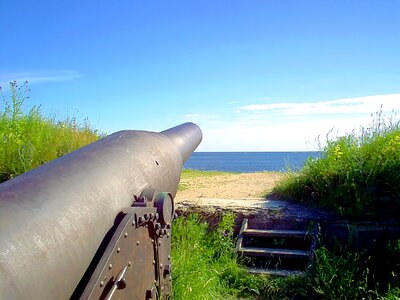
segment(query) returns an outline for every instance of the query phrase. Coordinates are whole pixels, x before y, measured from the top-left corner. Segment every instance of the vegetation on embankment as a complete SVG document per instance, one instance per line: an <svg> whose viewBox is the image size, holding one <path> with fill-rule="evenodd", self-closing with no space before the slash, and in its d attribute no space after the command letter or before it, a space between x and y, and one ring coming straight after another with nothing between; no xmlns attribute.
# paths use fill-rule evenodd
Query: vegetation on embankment
<svg viewBox="0 0 400 300"><path fill-rule="evenodd" d="M249 274L241 265L239 257L235 255L233 234L234 216L230 214L220 215L220 222L211 228L208 222L195 214L191 214L185 218L180 216L173 225L172 239L173 285L173 299L333 299L399 299L400 293L398 275L400 270L399 244L394 244L389 247L389 251L382 256L373 257L366 253L359 253L350 251L343 247L331 251L322 246L316 250L314 266L307 271L305 277L281 277Z"/></svg>
<svg viewBox="0 0 400 300"><path fill-rule="evenodd" d="M28 113L24 112L24 104L28 100L30 91L26 82L19 86L17 82L12 82L10 85L9 97L5 95L9 93L0 89L0 95L2 102L0 113L0 182L7 180L54 159L73 151L98 139L101 135L98 131L93 129L86 119L80 124L75 117L68 117L60 121L54 117L47 117L42 114L39 107L35 106Z"/></svg>
<svg viewBox="0 0 400 300"><path fill-rule="evenodd" d="M172 239L173 285L173 299L236 299L243 296L247 299L283 299L294 296L307 297L307 288L306 279L301 277L277 278L249 274L241 267L234 250L233 228L234 224L234 217L231 213L220 217L220 222L211 229L206 220L195 214L190 214L187 218L179 217L173 225Z"/></svg>
<svg viewBox="0 0 400 300"><path fill-rule="evenodd" d="M370 126L361 130L358 134L354 132L333 140L328 140L326 146L323 150L321 158L309 159L301 170L297 172L290 172L274 189L274 193L297 201L310 203L335 210L341 215L350 218L362 216L372 216L378 214L385 215L389 212L393 216L400 216L400 121L393 120L395 118L385 119L379 111Z"/></svg>

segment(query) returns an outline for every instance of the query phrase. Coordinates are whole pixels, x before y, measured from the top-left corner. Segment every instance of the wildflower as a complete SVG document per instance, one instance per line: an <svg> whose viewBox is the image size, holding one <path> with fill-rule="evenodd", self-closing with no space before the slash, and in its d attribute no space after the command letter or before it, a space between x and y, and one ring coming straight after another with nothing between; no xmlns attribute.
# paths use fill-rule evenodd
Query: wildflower
<svg viewBox="0 0 400 300"><path fill-rule="evenodd" d="M340 145L336 145L335 150L335 155L337 159L341 159L340 158L343 154L343 152L341 150Z"/></svg>

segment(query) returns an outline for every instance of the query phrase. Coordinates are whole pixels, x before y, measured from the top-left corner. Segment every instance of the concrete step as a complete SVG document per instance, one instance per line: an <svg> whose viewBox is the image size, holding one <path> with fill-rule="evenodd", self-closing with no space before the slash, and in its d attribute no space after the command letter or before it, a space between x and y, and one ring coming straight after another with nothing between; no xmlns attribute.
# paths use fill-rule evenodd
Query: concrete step
<svg viewBox="0 0 400 300"><path fill-rule="evenodd" d="M256 274L274 275L281 276L303 276L305 275L305 271L293 270L272 269L262 268L246 268L249 273Z"/></svg>
<svg viewBox="0 0 400 300"><path fill-rule="evenodd" d="M247 229L243 231L243 235L247 236L256 237L262 237L281 238L305 238L307 234L307 231L293 230L276 230L256 229Z"/></svg>
<svg viewBox="0 0 400 300"><path fill-rule="evenodd" d="M240 247L239 249L239 253L241 253L246 256L262 256L267 257L269 256L285 258L309 258L311 252L302 250L286 249L265 248L251 247Z"/></svg>

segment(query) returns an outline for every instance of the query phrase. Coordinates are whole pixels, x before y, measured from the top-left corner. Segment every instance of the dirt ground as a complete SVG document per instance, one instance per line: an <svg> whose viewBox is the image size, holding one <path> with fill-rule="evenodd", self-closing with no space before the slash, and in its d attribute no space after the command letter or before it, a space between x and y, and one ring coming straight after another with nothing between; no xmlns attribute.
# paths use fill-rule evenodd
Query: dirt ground
<svg viewBox="0 0 400 300"><path fill-rule="evenodd" d="M299 226L309 224L310 220L322 220L325 222L331 218L330 214L316 210L295 202L288 201L274 197L265 197L272 189L277 182L287 174L283 173L272 173L255 173L225 174L208 176L185 176L181 179L180 188L175 198L175 208L178 214L192 211L199 212L212 218L218 212L230 211L236 213L236 230L239 230L240 225L243 218L249 218L252 222L253 228L269 228L292 229L294 225Z"/></svg>
<svg viewBox="0 0 400 300"><path fill-rule="evenodd" d="M251 199L264 197L273 187L277 181L281 179L284 174L271 172L269 173L251 173L229 174L209 176L202 176L191 178L185 178L181 179L181 186L184 188L176 194L175 203L195 201L205 198L226 199Z"/></svg>

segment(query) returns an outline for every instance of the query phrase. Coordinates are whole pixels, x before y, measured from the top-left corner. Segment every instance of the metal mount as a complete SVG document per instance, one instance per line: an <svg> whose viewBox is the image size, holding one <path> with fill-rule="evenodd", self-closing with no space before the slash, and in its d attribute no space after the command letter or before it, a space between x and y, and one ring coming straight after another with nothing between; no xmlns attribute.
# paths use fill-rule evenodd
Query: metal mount
<svg viewBox="0 0 400 300"><path fill-rule="evenodd" d="M134 206L122 210L125 215L116 230L109 243L80 299L165 299L172 289L171 266L171 224L174 214L172 194L167 193L154 193L149 201L146 196L135 197Z"/></svg>

